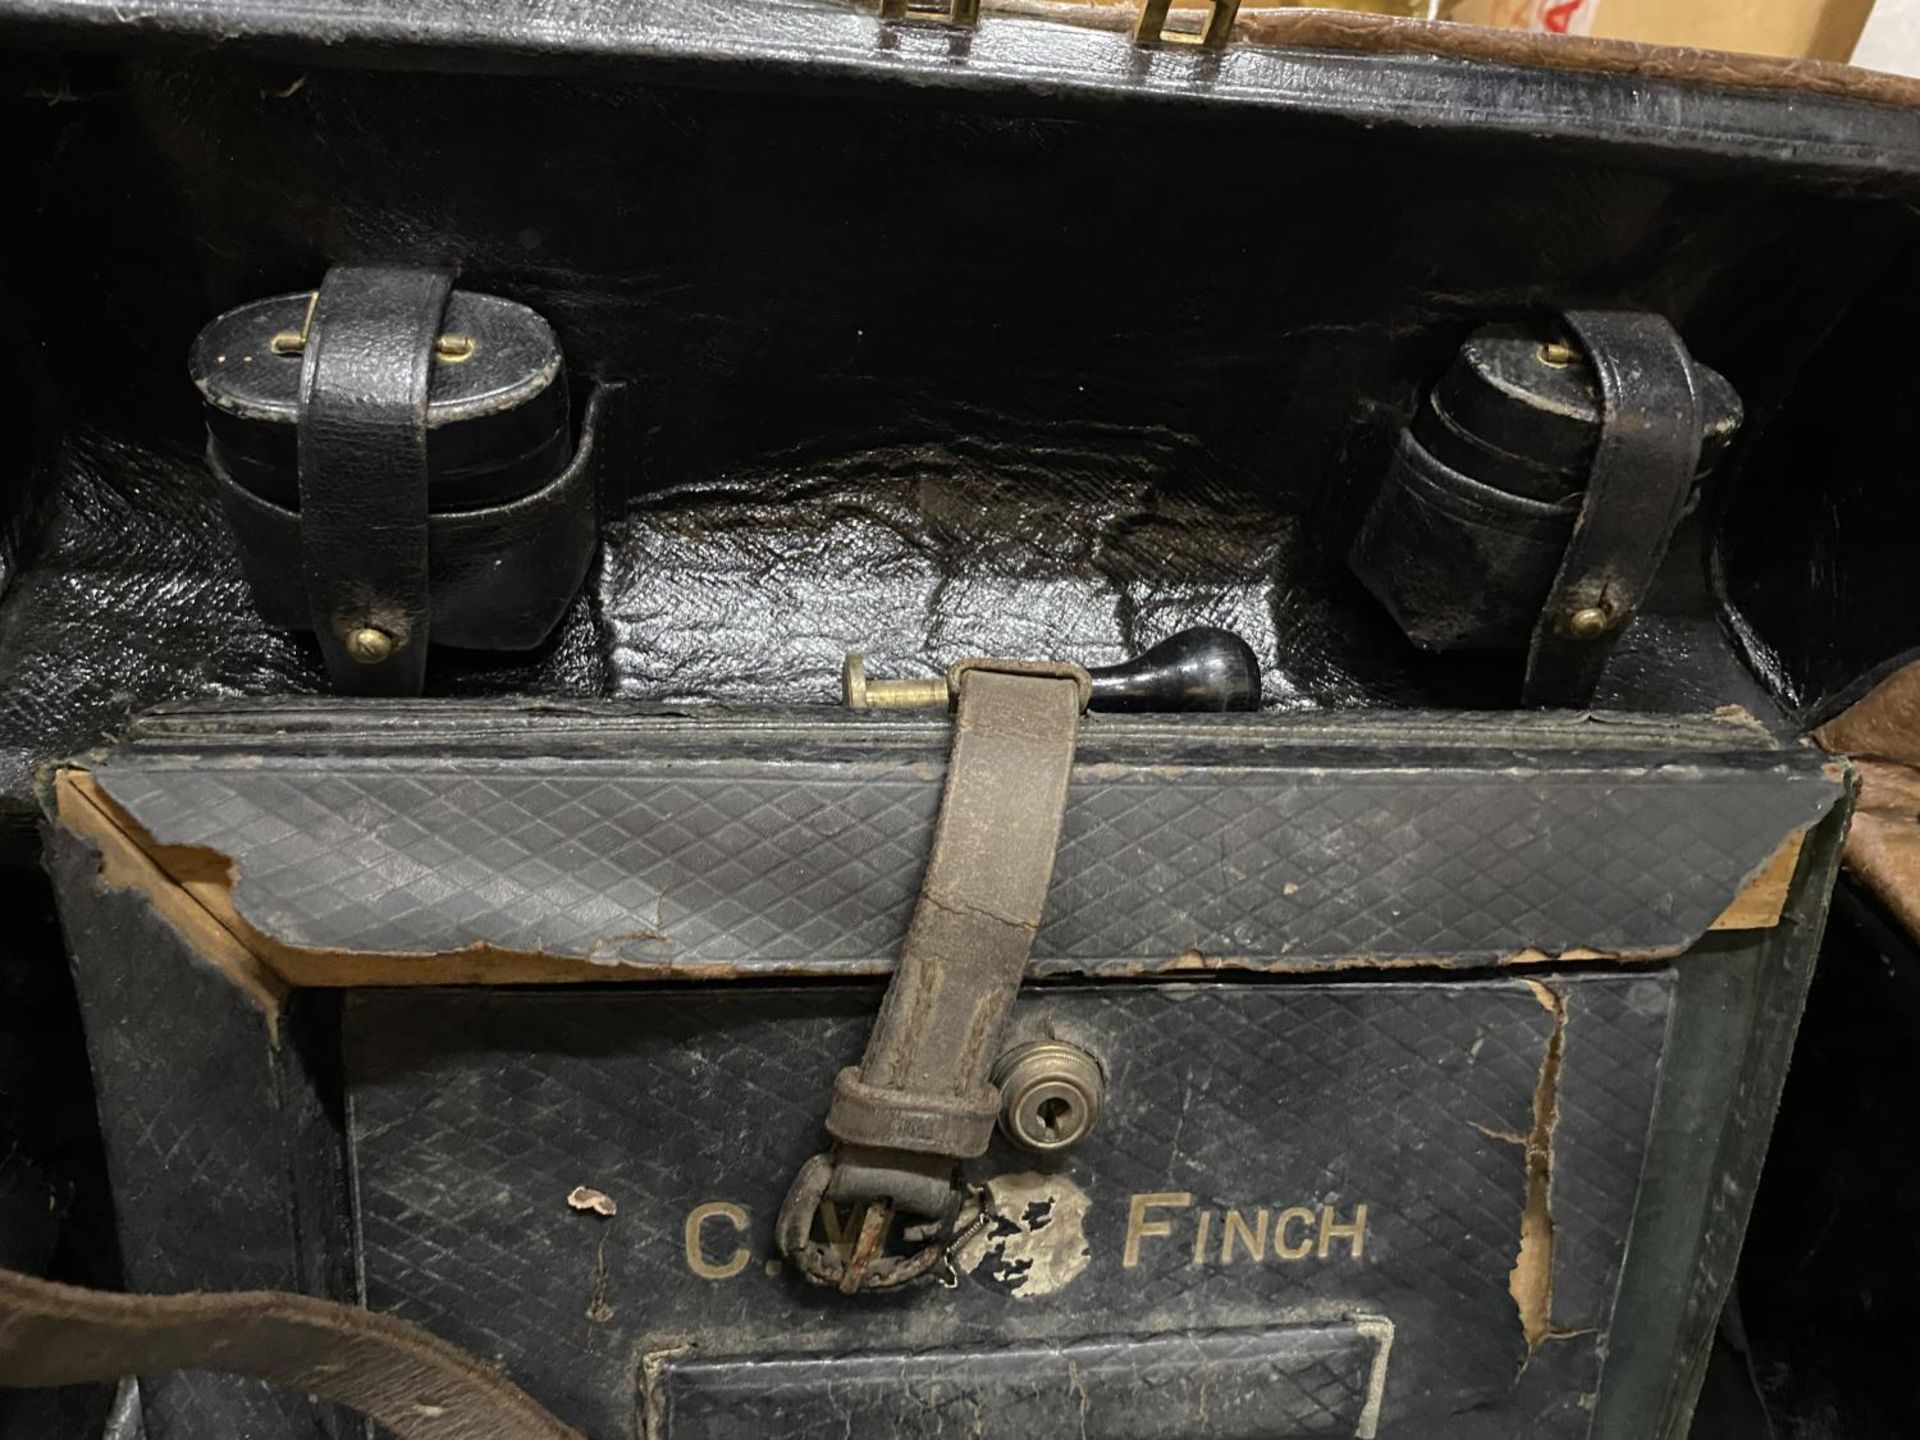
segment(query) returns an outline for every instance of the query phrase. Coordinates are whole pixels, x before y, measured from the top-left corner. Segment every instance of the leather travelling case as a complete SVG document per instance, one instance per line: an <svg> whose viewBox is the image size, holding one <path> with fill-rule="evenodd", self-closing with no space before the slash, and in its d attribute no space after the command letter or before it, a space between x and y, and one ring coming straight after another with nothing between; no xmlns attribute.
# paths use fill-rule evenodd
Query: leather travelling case
<svg viewBox="0 0 1920 1440"><path fill-rule="evenodd" d="M0 607L0 784L9 863L50 875L87 1031L126 1291L298 1291L415 1321L593 1440L758 1435L1682 1439L1731 1279L1834 878L1853 775L1798 737L1808 719L1907 638L1895 606L1858 618L1779 516L1860 498L1820 467L1898 433L1890 374L1832 339L1913 290L1920 136L1901 86L1824 68L1576 45L1358 16L1244 14L1207 44L1137 38L1093 6L867 7L820 0L505 5L0 2L0 65L16 185L39 219L6 240L6 357L31 399ZM964 1166L965 1208L886 1233L926 1248L927 1272L882 1294L809 1284L783 1252L782 1206L843 1110L914 918L957 745L951 716L838 705L846 655L966 709L961 660L1075 681L1199 625L1236 631L1263 672L1259 711L1080 716L1051 878L996 1059L1007 1096L1021 1056L1077 1054L1084 1134L1051 1150L1015 1115ZM318 595L297 525L333 523L288 424L338 298L378 267L405 267L419 310L405 433L384 435L406 523L339 562L411 589L398 614ZM540 340L540 495L560 495L526 625L465 627L450 608L487 591L489 521L446 584L449 397L484 390L451 321L491 295ZM188 1369L142 1376L128 1399L146 1440L361 1435L360 1417L251 1380ZM1426 534L1468 454L1548 480L1491 625L1410 623L1411 606L1478 596L1476 531ZM1536 388L1493 386L1491 429L1420 429L1435 383L1517 333ZM1663 490L1618 524L1623 414L1678 388ZM867 1263L873 1207L828 1197L805 1213L806 1241L849 1273ZM273 404L192 339L255 306ZM1605 531L1638 577L1579 600L1578 546ZM1650 400L1604 358L1651 335L1670 386ZM1836 440L1803 407L1845 375L1862 403ZM1531 466L1500 437L1550 431L1553 465ZM1501 648L1435 652L1408 638L1497 634ZM271 490L273 539L231 518Z"/></svg>

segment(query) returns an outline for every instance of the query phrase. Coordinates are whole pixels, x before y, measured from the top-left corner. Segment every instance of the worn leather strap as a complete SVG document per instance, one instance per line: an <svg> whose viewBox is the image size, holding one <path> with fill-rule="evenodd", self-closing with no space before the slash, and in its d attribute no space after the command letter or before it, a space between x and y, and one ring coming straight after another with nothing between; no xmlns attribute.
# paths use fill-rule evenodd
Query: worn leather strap
<svg viewBox="0 0 1920 1440"><path fill-rule="evenodd" d="M952 1213L957 1162L984 1153L991 1139L1000 1100L988 1077L1043 914L1059 838L1078 727L1092 684L1084 668L1062 664L968 660L949 672L957 718L941 807L919 901L861 1064L838 1075L826 1125L838 1148L810 1166L796 1183L777 1231L780 1245L812 1279L840 1284L835 1262L808 1239L819 1200L878 1201L937 1220ZM907 1264L878 1264L853 1288L883 1288L925 1272L925 1251Z"/></svg>
<svg viewBox="0 0 1920 1440"><path fill-rule="evenodd" d="M863 1062L838 1076L826 1129L843 1144L911 1151L960 1159L985 1153L997 1115L998 1097L988 1080L1000 1034L1024 972L1049 888L1084 695L1078 668L971 661L958 674L956 727L932 851L901 956L872 1029Z"/></svg>
<svg viewBox="0 0 1920 1440"><path fill-rule="evenodd" d="M287 1292L257 1292L152 1296L115 1294L57 1284L0 1269L0 1387L44 1387L105 1382L174 1370L205 1370L254 1379L302 1391L369 1416L401 1440L584 1440L497 1372L417 1326L386 1315Z"/></svg>
<svg viewBox="0 0 1920 1440"><path fill-rule="evenodd" d="M1592 363L1601 394L1601 428L1582 508L1532 640L1523 694L1528 705L1578 708L1590 702L1613 644L1640 609L1660 567L1691 490L1700 457L1702 431L1691 359L1677 332L1664 317L1648 312L1569 311L1564 318Z"/></svg>
<svg viewBox="0 0 1920 1440"><path fill-rule="evenodd" d="M427 413L433 356L452 286L451 274L437 269L342 265L331 268L318 292L303 353L297 422L298 481L304 575L311 619L337 690L358 695L411 696L422 691L429 634ZM353 639L370 631L386 638L386 646Z"/></svg>

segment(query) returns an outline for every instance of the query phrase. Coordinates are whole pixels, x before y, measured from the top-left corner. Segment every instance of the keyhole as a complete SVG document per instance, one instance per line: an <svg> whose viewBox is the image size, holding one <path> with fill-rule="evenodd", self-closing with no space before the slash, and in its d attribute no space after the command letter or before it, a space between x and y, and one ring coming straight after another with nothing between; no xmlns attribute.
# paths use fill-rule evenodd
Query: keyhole
<svg viewBox="0 0 1920 1440"><path fill-rule="evenodd" d="M1030 1041L1007 1052L995 1066L991 1081L1001 1094L1000 1128L1013 1144L1044 1155L1064 1150L1080 1142L1096 1122L1101 1107L1104 1084L1097 1062L1088 1054L1062 1041Z"/></svg>

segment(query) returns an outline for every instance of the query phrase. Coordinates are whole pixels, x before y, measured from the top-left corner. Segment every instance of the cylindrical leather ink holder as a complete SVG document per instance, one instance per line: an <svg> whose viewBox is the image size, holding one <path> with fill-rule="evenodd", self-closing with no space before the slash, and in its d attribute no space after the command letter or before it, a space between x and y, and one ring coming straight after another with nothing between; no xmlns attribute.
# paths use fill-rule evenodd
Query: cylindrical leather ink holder
<svg viewBox="0 0 1920 1440"><path fill-rule="evenodd" d="M1430 651L1527 648L1572 536L1601 428L1601 397L1592 365L1580 351L1522 326L1498 326L1480 330L1466 341L1399 436L1388 470L1351 547L1350 565L1413 642ZM1741 401L1716 371L1692 363L1703 428L1700 475L1711 470L1742 423Z"/></svg>
<svg viewBox="0 0 1920 1440"><path fill-rule="evenodd" d="M454 289L446 300L426 379L427 586L432 644L513 652L537 646L553 631L584 580L595 546L594 497L585 437L575 453L566 368L554 331L535 311L504 298ZM208 428L208 455L256 603L267 623L287 629L323 629L313 612L313 548L302 536L302 495L326 478L300 475L303 359L315 320L315 294L306 291L253 302L218 316L194 340L190 371L203 400ZM353 674L336 666L336 683L348 690ZM351 546L338 560L351 585Z"/></svg>

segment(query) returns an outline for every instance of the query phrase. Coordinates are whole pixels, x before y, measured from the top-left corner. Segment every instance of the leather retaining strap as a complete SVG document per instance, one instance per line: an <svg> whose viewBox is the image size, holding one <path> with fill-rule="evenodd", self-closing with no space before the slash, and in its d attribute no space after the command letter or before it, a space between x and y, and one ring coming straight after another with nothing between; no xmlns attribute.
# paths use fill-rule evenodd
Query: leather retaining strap
<svg viewBox="0 0 1920 1440"><path fill-rule="evenodd" d="M950 1224L959 1199L957 1162L986 1152L1000 1102L988 1076L1043 913L1062 822L1079 721L1092 689L1087 671L1075 665L967 659L949 671L958 716L930 860L898 965L881 1005L861 1065L839 1073L826 1125L837 1147L804 1168L784 1205L776 1233L781 1248L811 1280L848 1290L889 1288L927 1273L943 1251L944 1236L904 1260L878 1255L894 1207ZM850 1260L810 1237L820 1201L868 1202L867 1223Z"/></svg>
<svg viewBox="0 0 1920 1440"><path fill-rule="evenodd" d="M369 1416L401 1440L584 1440L498 1373L413 1324L367 1310L290 1293L258 1292L156 1296L123 1295L65 1286L0 1269L0 1387L42 1387L108 1382L128 1376L186 1369L215 1371L294 1388Z"/></svg>
<svg viewBox="0 0 1920 1440"><path fill-rule="evenodd" d="M1582 508L1533 637L1522 696L1528 705L1580 707L1591 701L1612 646L1643 604L1682 515L1698 468L1703 435L1690 355L1671 323L1648 312L1568 311L1565 320L1592 363L1601 395L1601 427Z"/></svg>
<svg viewBox="0 0 1920 1440"><path fill-rule="evenodd" d="M337 690L357 695L412 696L422 692L429 635L427 414L433 358L452 284L450 272L431 269L340 265L329 270L317 295L302 359L297 421L298 483L304 572L310 616ZM349 637L371 630L386 638L389 648L350 648Z"/></svg>

